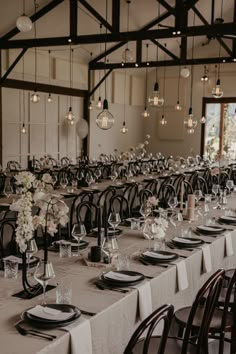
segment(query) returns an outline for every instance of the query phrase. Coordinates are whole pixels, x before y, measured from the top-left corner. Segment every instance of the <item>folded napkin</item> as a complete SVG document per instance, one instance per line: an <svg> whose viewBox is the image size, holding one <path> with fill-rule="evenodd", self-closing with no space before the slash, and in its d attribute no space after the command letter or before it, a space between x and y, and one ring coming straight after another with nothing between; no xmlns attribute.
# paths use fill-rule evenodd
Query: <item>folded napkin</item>
<svg viewBox="0 0 236 354"><path fill-rule="evenodd" d="M58 321L63 321L68 319L74 316L74 312L63 312L59 310L55 309L45 306L38 305L28 310L27 312L32 315L39 318L47 320Z"/></svg>
<svg viewBox="0 0 236 354"><path fill-rule="evenodd" d="M199 240L188 239L181 237L176 237L172 240L174 241L182 243L186 243L188 244L192 243L193 244L199 244Z"/></svg>
<svg viewBox="0 0 236 354"><path fill-rule="evenodd" d="M70 334L70 354L92 354L92 340L91 331L90 320L86 319L80 317L79 321L77 322L62 328L64 330L69 332Z"/></svg>
<svg viewBox="0 0 236 354"><path fill-rule="evenodd" d="M147 251L143 253L144 256L160 259L164 259L162 260L168 259L172 259L174 255L173 254L169 255L167 254L163 254L156 252Z"/></svg>
<svg viewBox="0 0 236 354"><path fill-rule="evenodd" d="M139 316L141 321L142 321L152 313L152 304L151 289L150 282L145 282L138 286L138 296Z"/></svg>
<svg viewBox="0 0 236 354"><path fill-rule="evenodd" d="M221 216L220 219L222 220L236 222L236 217L234 216Z"/></svg>
<svg viewBox="0 0 236 354"><path fill-rule="evenodd" d="M225 255L226 257L231 256L235 253L234 252L232 244L232 237L230 232L226 232L225 235Z"/></svg>
<svg viewBox="0 0 236 354"><path fill-rule="evenodd" d="M211 232L218 232L222 231L223 233L224 229L220 227L216 227L206 226L200 225L202 226L198 226L197 229L204 231Z"/></svg>
<svg viewBox="0 0 236 354"><path fill-rule="evenodd" d="M179 260L175 263L176 265L176 275L178 291L182 291L188 288L189 284L188 283L188 279L186 265L185 260L181 260L180 262Z"/></svg>
<svg viewBox="0 0 236 354"><path fill-rule="evenodd" d="M212 269L212 267L211 254L209 245L203 245L205 246L201 246L202 250L202 266L203 272L207 273L211 271Z"/></svg>
<svg viewBox="0 0 236 354"><path fill-rule="evenodd" d="M130 275L123 273L111 271L105 274L104 273L104 278L118 281L125 282L135 281L140 279L140 275Z"/></svg>

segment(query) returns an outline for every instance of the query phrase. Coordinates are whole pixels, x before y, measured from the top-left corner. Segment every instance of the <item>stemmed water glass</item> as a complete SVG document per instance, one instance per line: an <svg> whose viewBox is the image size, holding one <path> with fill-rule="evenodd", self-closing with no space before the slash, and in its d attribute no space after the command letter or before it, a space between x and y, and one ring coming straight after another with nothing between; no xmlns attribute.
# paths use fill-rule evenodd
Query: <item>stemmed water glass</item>
<svg viewBox="0 0 236 354"><path fill-rule="evenodd" d="M55 187L55 186L57 182L57 177L54 173L51 177L52 177L52 183L54 187Z"/></svg>
<svg viewBox="0 0 236 354"><path fill-rule="evenodd" d="M226 185L226 187L228 188L230 195L231 193L231 192L234 188L234 181L232 180L227 180Z"/></svg>
<svg viewBox="0 0 236 354"><path fill-rule="evenodd" d="M173 210L177 207L178 203L178 200L176 196L170 196L170 198L168 200L168 204L171 209L171 210L173 214Z"/></svg>
<svg viewBox="0 0 236 354"><path fill-rule="evenodd" d="M52 264L51 262L46 262L42 260L41 259L37 265L34 275L35 280L42 285L43 289L43 300L42 304L45 305L46 303L46 298L45 296L46 288L48 284L49 280L53 279L55 276L55 275Z"/></svg>
<svg viewBox="0 0 236 354"><path fill-rule="evenodd" d="M212 192L214 195L216 197L220 190L220 185L216 184L213 184L212 188ZM214 207L214 209L218 209L219 208L219 204L218 201L216 207Z"/></svg>
<svg viewBox="0 0 236 354"><path fill-rule="evenodd" d="M68 180L64 175L60 180L60 185L62 189L66 189L66 188L68 184Z"/></svg>
<svg viewBox="0 0 236 354"><path fill-rule="evenodd" d="M149 207L146 203L143 203L141 206L140 210L139 210L141 215L144 217L145 220L152 212L152 209L150 205Z"/></svg>
<svg viewBox="0 0 236 354"><path fill-rule="evenodd" d="M35 239L32 239L27 242L26 254L27 264L27 272L30 276L30 260L33 255L38 251L38 249Z"/></svg>
<svg viewBox="0 0 236 354"><path fill-rule="evenodd" d="M86 229L84 224L80 223L75 223L73 226L71 234L74 239L77 240L78 244L78 255L79 253L79 244L82 239L83 241L83 239L86 235L87 234Z"/></svg>
<svg viewBox="0 0 236 354"><path fill-rule="evenodd" d="M10 180L7 180L4 188L4 193L8 199L9 197L10 199L11 194L13 194L13 190Z"/></svg>
<svg viewBox="0 0 236 354"><path fill-rule="evenodd" d="M145 238L149 240L149 250L151 250L151 241L154 237L156 226L155 222L153 220L149 219L147 219L144 224L143 229L143 234Z"/></svg>
<svg viewBox="0 0 236 354"><path fill-rule="evenodd" d="M96 183L98 183L98 181L101 176L101 172L100 168L97 168L94 173L94 174L96 178Z"/></svg>
<svg viewBox="0 0 236 354"><path fill-rule="evenodd" d="M115 236L116 228L120 223L121 221L120 214L115 212L111 212L109 216L108 221L111 226L113 229L114 234Z"/></svg>

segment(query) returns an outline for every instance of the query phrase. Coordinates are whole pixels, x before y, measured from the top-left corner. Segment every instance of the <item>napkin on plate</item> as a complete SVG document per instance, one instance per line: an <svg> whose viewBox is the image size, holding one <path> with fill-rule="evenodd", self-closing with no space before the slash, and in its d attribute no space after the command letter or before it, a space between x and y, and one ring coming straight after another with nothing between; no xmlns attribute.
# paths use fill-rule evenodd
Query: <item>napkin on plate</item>
<svg viewBox="0 0 236 354"><path fill-rule="evenodd" d="M77 322L62 328L64 330L69 332L70 334L70 344L71 351L70 349L70 354L92 354L92 340L91 331L90 320L86 319L80 317L79 322Z"/></svg>
<svg viewBox="0 0 236 354"><path fill-rule="evenodd" d="M179 260L175 263L176 265L176 275L178 291L182 291L188 288L189 284L188 283L188 279L186 265L185 260L181 260L180 262Z"/></svg>
<svg viewBox="0 0 236 354"><path fill-rule="evenodd" d="M168 259L172 259L174 255L172 254L170 255L158 253L156 252L147 251L142 254L145 256L146 256L159 259L164 259L162 260Z"/></svg>
<svg viewBox="0 0 236 354"><path fill-rule="evenodd" d="M202 250L202 266L203 272L207 273L211 271L212 269L212 267L211 254L209 245L203 245L205 246L201 246Z"/></svg>
<svg viewBox="0 0 236 354"><path fill-rule="evenodd" d="M115 272L111 271L105 274L104 273L104 278L118 281L125 282L135 281L140 279L140 275L130 275L118 272Z"/></svg>
<svg viewBox="0 0 236 354"><path fill-rule="evenodd" d="M223 233L224 229L220 227L216 227L206 226L200 225L202 226L198 226L197 229L209 232L218 232L222 231Z"/></svg>
<svg viewBox="0 0 236 354"><path fill-rule="evenodd" d="M152 304L151 289L150 282L145 282L138 286L138 300L139 316L141 321L142 321L148 316L152 313Z"/></svg>
<svg viewBox="0 0 236 354"><path fill-rule="evenodd" d="M174 237L173 241L176 241L177 242L191 244L189 243L195 244L199 244L199 241L198 240L194 240L188 239L181 237Z"/></svg>
<svg viewBox="0 0 236 354"><path fill-rule="evenodd" d="M32 315L42 319L49 320L62 321L67 320L72 317L74 316L74 312L63 312L59 310L55 309L45 306L38 305L28 310L27 312Z"/></svg>
<svg viewBox="0 0 236 354"><path fill-rule="evenodd" d="M232 237L230 232L226 232L225 235L225 255L226 257L231 256L235 253L234 252L232 244Z"/></svg>

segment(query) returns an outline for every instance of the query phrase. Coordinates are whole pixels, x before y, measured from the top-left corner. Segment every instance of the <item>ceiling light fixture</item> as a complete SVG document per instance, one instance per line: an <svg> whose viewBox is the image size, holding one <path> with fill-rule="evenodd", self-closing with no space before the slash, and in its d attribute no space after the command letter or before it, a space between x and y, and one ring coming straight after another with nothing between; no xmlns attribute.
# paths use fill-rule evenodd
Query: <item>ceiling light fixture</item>
<svg viewBox="0 0 236 354"><path fill-rule="evenodd" d="M148 99L149 104L154 107L158 107L163 106L164 102L164 98L160 96L159 90L158 77L158 45L156 45L156 60L157 64L156 69L156 81L154 85L154 89L152 94ZM160 4L158 1L158 19L160 16ZM159 25L158 24L157 29L159 29Z"/></svg>
<svg viewBox="0 0 236 354"><path fill-rule="evenodd" d="M107 90L107 81L105 77L105 98L103 102L103 108L102 112L97 115L96 119L96 123L99 128L103 130L107 130L111 128L114 124L115 120L114 117L108 109ZM106 77L106 64L107 62L106 57L107 47L107 43L105 40L105 61L104 59L105 64L105 68L104 73ZM106 0L106 20L107 22L108 8L108 0ZM106 29L106 35L107 33L107 27Z"/></svg>
<svg viewBox="0 0 236 354"><path fill-rule="evenodd" d="M49 57L48 55L49 67L49 86L51 82L51 63L50 56L51 52L50 50L48 51ZM47 98L47 102L50 103L54 100L53 99L51 94L50 91Z"/></svg>
<svg viewBox="0 0 236 354"><path fill-rule="evenodd" d="M69 108L67 113L65 117L69 122L72 126L74 123L74 121L75 117L72 110L72 97L70 93L69 102ZM71 47L71 43L70 46L70 54L69 58L70 64L69 63L70 68L69 71L70 79L69 77L70 85L70 91L72 88L72 84L73 72L72 74L73 68L73 49Z"/></svg>
<svg viewBox="0 0 236 354"><path fill-rule="evenodd" d="M146 118L148 118L150 115L149 111L148 113L147 104L147 95L148 79L148 69L146 66L145 79L145 105L143 113L142 111L142 116ZM149 45L147 43L146 46L146 59L148 65L148 49Z"/></svg>
<svg viewBox="0 0 236 354"><path fill-rule="evenodd" d="M219 42L219 60L217 74L216 84L214 88L213 86L212 92L212 96L217 99L222 97L223 95L223 90L221 89L220 74L220 65L221 49L221 45ZM221 20L223 17L223 0L221 2Z"/></svg>
<svg viewBox="0 0 236 354"><path fill-rule="evenodd" d="M202 77L201 76L201 81L205 82L203 81L207 82L209 79L207 73L208 75L208 69L206 65L204 67L204 73Z"/></svg>
<svg viewBox="0 0 236 354"><path fill-rule="evenodd" d="M125 63L130 62L128 63L133 62L134 58L132 50L129 49L129 43L128 41L125 49L122 54L122 58ZM131 1L129 0L126 1L127 5L127 32L129 32L129 15L130 5Z"/></svg>
<svg viewBox="0 0 236 354"><path fill-rule="evenodd" d="M182 68L180 73L182 77L186 79L187 78L190 76L190 71L188 67L187 69L186 65L184 68Z"/></svg>
<svg viewBox="0 0 236 354"><path fill-rule="evenodd" d="M96 106L97 109L102 109L103 105L102 106L101 93L101 85L99 85L99 96ZM100 43L100 56L102 52L102 43ZM99 69L99 83L101 80L101 72ZM100 36L102 33L102 24L100 24Z"/></svg>
<svg viewBox="0 0 236 354"><path fill-rule="evenodd" d="M40 97L38 93L37 92L37 61L37 49L35 46L35 86L34 93L32 94L30 99L32 103L38 103L40 101ZM34 23L34 38L36 41L36 20ZM36 11L37 7L36 1L34 0L35 15L36 15Z"/></svg>
<svg viewBox="0 0 236 354"><path fill-rule="evenodd" d="M193 83L194 71L194 67L192 63L191 68L191 79L190 98L190 105L188 115L188 117L186 121L184 121L185 126L187 129L187 133L189 134L193 134L197 125L197 120L194 119L192 107L193 89ZM192 38L192 60L193 62L194 54L194 35ZM195 26L195 14L194 12L193 19L193 26Z"/></svg>
<svg viewBox="0 0 236 354"><path fill-rule="evenodd" d="M23 14L17 18L16 22L16 26L20 32L28 32L32 30L33 24L30 18L26 15L25 14L25 0L23 0Z"/></svg>
<svg viewBox="0 0 236 354"><path fill-rule="evenodd" d="M125 68L124 83L124 117L122 127L120 130L122 134L123 133L124 134L128 132L128 128L126 126L126 70Z"/></svg>
<svg viewBox="0 0 236 354"><path fill-rule="evenodd" d="M201 79L203 83L203 97L205 97L205 87L206 83L208 80L207 72L207 68L208 67L204 66L204 74ZM206 119L204 114L203 114L200 120L201 125L202 124L205 124L206 123ZM207 80L205 79L202 80L202 78L206 78L207 76Z"/></svg>
<svg viewBox="0 0 236 354"><path fill-rule="evenodd" d="M181 70L179 65L178 83L177 96L177 102L175 106L175 110L177 111L181 111L182 110L182 106L180 104L180 72Z"/></svg>
<svg viewBox="0 0 236 354"><path fill-rule="evenodd" d="M23 102L23 111L22 113L23 117L23 121L21 131L22 134L26 134L27 131L25 125L25 92L26 91L22 90ZM23 58L23 62L22 75L22 79L24 82L24 71L25 73L24 66L24 55ZM20 108L20 114L21 112L21 106Z"/></svg>
<svg viewBox="0 0 236 354"><path fill-rule="evenodd" d="M167 123L167 121L165 117L165 106L163 103L162 113L162 117L160 121L161 126L162 125L166 125ZM163 94L165 98L165 89L166 73L166 65L164 65L163 80ZM164 45L166 49L167 44L165 43Z"/></svg>

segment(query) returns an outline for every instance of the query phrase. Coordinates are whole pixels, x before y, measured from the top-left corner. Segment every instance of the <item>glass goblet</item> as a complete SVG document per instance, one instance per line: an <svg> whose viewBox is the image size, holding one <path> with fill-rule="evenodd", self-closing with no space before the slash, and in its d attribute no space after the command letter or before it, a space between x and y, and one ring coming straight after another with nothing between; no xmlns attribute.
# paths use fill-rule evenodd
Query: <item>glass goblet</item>
<svg viewBox="0 0 236 354"><path fill-rule="evenodd" d="M78 256L79 254L79 244L81 240L85 237L87 233L86 230L85 225L81 223L77 223L73 225L71 234L73 238L77 241L78 245Z"/></svg>
<svg viewBox="0 0 236 354"><path fill-rule="evenodd" d="M43 300L42 304L46 305L46 295L45 297L46 288L48 284L49 280L53 279L55 276L55 275L52 264L51 262L45 262L42 260L41 259L37 265L34 275L35 280L42 285L43 289Z"/></svg>
<svg viewBox="0 0 236 354"><path fill-rule="evenodd" d="M120 214L115 212L111 212L109 216L108 221L111 226L113 229L114 236L115 236L116 228L120 223L121 221Z"/></svg>

